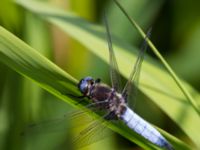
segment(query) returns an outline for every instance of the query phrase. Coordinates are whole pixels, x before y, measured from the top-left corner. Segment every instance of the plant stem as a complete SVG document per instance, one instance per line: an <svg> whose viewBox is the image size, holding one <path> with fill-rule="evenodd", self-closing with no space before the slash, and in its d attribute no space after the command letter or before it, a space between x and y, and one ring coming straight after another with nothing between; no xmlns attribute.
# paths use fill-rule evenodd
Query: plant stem
<svg viewBox="0 0 200 150"><path fill-rule="evenodd" d="M200 117L200 111L198 107L198 106L195 101L190 94L186 89L182 83L181 83L180 79L176 75L172 69L162 56L152 42L148 39L147 40L147 41L150 47L154 53L160 60L166 68L167 70L170 74L176 83L177 85L185 96L189 102L198 114ZM136 22L136 21L131 18L127 13L120 3L116 0L113 1L116 3L116 4L121 10L131 23L139 32L142 36L144 38L146 37L145 33L143 31L140 27Z"/></svg>

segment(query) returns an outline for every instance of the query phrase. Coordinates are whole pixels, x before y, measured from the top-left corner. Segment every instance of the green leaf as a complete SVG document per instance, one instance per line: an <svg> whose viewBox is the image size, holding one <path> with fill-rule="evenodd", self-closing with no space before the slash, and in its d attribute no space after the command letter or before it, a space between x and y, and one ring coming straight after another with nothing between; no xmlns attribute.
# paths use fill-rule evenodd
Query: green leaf
<svg viewBox="0 0 200 150"><path fill-rule="evenodd" d="M54 64L35 50L13 35L4 29L5 28L0 27L0 61L19 73L28 78L39 84L40 86L59 98L63 100L76 107L83 108L83 105L75 105L76 101L75 99L72 99L65 94L68 93L77 95L76 80L68 74L59 68ZM141 137L135 133L126 131L123 126L113 124L109 123L110 128L114 130L140 145L140 146L144 148L155 147L155 146L147 142Z"/></svg>
<svg viewBox="0 0 200 150"><path fill-rule="evenodd" d="M24 76L25 76L38 83L43 88L57 96L63 100L73 101L64 95L67 91L71 93L75 93L76 89L76 84L77 80L76 80L68 74L51 62L46 58L40 54L35 50L7 31L2 27L0 27L0 61Z"/></svg>
<svg viewBox="0 0 200 150"><path fill-rule="evenodd" d="M148 44L151 49L154 53L159 59L167 70L173 79L174 81L185 96L193 108L198 114L200 117L200 111L198 106L196 102L188 91L182 83L178 77L166 61L163 57L159 52L152 42L148 39L147 40ZM142 29L137 23L135 20L130 17L130 16L123 7L117 0L114 0L114 1L116 4L121 10L128 19L130 22L137 30L144 39L146 35L145 34Z"/></svg>
<svg viewBox="0 0 200 150"><path fill-rule="evenodd" d="M75 101L64 95L65 92L74 94L76 92L75 85L76 80L39 54L34 51L34 50L6 31L2 27L0 30L0 60L18 72L32 79L38 83L48 91L71 104L75 104ZM160 68L158 63L149 58L144 62L141 74L141 83L139 88L143 92L167 114L190 138L195 144L199 146L199 135L197 131L200 121L198 115L192 107L188 103L178 87L176 85L168 74ZM85 21L73 14L65 12L41 3L30 1L22 1L19 3L28 9L61 28L66 32L86 46L89 50L101 58L108 63L108 56L105 38L105 36L102 29ZM133 62L136 58L135 49L126 43L123 43L115 38L114 43L116 54L121 70L122 75L127 78L132 68ZM141 147L150 149L155 147L136 134L128 132L119 125L117 126L111 123L110 127L130 140L140 145ZM165 134L176 148L188 149L184 143ZM192 93L198 97L199 95L195 90L185 83ZM133 54L125 51L125 49L133 49Z"/></svg>

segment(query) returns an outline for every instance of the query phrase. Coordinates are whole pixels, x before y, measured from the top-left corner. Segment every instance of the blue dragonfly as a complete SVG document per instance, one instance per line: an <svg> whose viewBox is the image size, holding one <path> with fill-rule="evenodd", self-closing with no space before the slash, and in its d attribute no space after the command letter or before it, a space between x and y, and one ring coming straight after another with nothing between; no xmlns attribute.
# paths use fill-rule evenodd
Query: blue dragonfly
<svg viewBox="0 0 200 150"><path fill-rule="evenodd" d="M150 29L147 34L140 50L135 64L128 80L123 89L124 90L120 90L120 84L119 71L115 55L113 50L111 37L108 25L108 22L104 14L104 20L106 28L109 52L110 68L110 75L112 86L110 88L107 84L102 83L100 79L96 79L96 80L89 76L84 78L79 81L78 87L80 91L83 95L82 97L86 97L90 99L94 107L98 109L105 110L106 113L104 114L103 118L108 121L113 120L119 120L123 122L126 126L135 132L143 137L150 142L160 147L164 148L168 150L173 150L173 147L159 131L133 111L128 105L128 100L130 91L132 90L137 91L136 87L138 84L139 76L143 59L144 59L144 55L147 48L147 39L150 35ZM131 85L133 81L134 86Z"/></svg>
<svg viewBox="0 0 200 150"><path fill-rule="evenodd" d="M137 58L130 75L123 89L121 89L121 83L118 66L115 55L114 51L113 51L111 35L109 30L108 23L107 19L104 13L104 20L106 29L108 45L109 52L110 68L111 87L106 84L102 83L100 79L93 79L92 77L88 76L80 80L77 86L80 91L82 95L80 96L76 96L69 94L67 95L80 99L80 103L87 97L90 101L89 105L85 106L90 109L89 110L97 112L99 111L103 112L103 113L99 120L94 121L75 138L74 141L81 146L85 146L101 139L106 136L105 127L104 125L102 126L99 125L100 122L113 121L120 121L131 130L143 137L150 142L158 146L167 150L173 150L173 147L159 131L133 111L128 105L128 101L130 98L130 93L132 90L136 94L139 80L140 71L144 57L145 52L147 48L147 39L150 35L151 30L148 31ZM26 134L31 128L32 132L38 131L42 131L42 127L47 129L51 126L57 126L61 125L63 121L71 115L71 119L89 112L83 112L81 111L79 112L66 115L60 119L56 119L53 121L48 121L43 123L30 125L32 126L22 134ZM93 131L98 131L99 135L94 135Z"/></svg>

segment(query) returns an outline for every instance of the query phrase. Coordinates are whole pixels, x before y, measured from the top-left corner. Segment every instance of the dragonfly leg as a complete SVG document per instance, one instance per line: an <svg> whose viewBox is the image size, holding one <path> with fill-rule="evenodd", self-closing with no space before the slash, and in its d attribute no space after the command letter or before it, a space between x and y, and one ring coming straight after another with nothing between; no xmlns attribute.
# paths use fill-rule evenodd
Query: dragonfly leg
<svg viewBox="0 0 200 150"><path fill-rule="evenodd" d="M75 97L79 99L77 103L76 104L76 105L81 104L84 100L85 96L84 95L82 96L76 96L78 97Z"/></svg>
<svg viewBox="0 0 200 150"><path fill-rule="evenodd" d="M95 83L100 83L101 81L100 77L99 79L98 77L95 81Z"/></svg>
<svg viewBox="0 0 200 150"><path fill-rule="evenodd" d="M84 98L87 96L84 95L78 96L70 94L65 94L73 98L78 99L77 104L75 105L77 105L84 101Z"/></svg>
<svg viewBox="0 0 200 150"><path fill-rule="evenodd" d="M117 120L116 115L114 111L109 112L106 116L105 114L104 119L109 120L116 120L116 118Z"/></svg>

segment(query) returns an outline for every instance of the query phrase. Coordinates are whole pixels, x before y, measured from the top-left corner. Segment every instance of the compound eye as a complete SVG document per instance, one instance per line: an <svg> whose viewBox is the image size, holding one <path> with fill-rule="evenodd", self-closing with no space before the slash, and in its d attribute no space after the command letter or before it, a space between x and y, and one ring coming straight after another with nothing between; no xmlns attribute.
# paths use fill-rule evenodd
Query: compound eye
<svg viewBox="0 0 200 150"><path fill-rule="evenodd" d="M80 85L80 90L82 93L86 93L88 88L88 82L84 80L83 80Z"/></svg>
<svg viewBox="0 0 200 150"><path fill-rule="evenodd" d="M91 83L92 85L94 81L93 80L91 77L87 77L83 79L79 82L78 87L80 91L84 94L86 94L88 90L88 87Z"/></svg>

